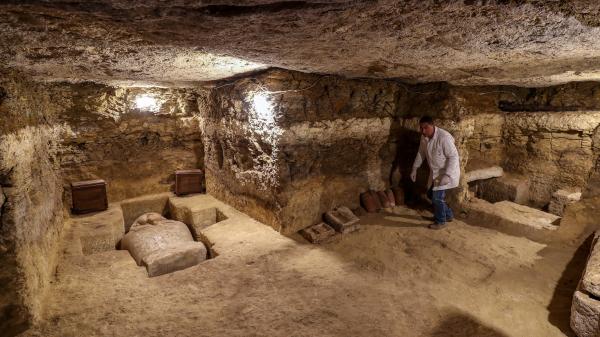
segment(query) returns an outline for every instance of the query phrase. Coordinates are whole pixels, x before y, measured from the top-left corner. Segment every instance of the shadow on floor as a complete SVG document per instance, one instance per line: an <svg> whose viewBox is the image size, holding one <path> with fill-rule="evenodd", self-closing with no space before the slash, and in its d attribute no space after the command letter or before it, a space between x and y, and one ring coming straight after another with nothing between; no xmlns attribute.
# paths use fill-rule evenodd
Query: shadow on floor
<svg viewBox="0 0 600 337"><path fill-rule="evenodd" d="M570 327L570 315L572 299L574 293L581 278L585 268L591 245L593 238L593 233L583 242L575 252L573 256L566 266L557 284L551 301L548 306L549 314L548 319L550 323L560 329L566 336L576 336Z"/></svg>
<svg viewBox="0 0 600 337"><path fill-rule="evenodd" d="M371 225L375 225L389 227L427 227L431 223L431 219L422 216L405 214L398 214L386 212L382 212L377 214L376 221L371 221L370 217L364 217L361 219L361 223L367 226Z"/></svg>
<svg viewBox="0 0 600 337"><path fill-rule="evenodd" d="M507 335L491 327L485 325L476 318L466 313L460 312L451 312L433 331L429 336L434 337L508 337Z"/></svg>

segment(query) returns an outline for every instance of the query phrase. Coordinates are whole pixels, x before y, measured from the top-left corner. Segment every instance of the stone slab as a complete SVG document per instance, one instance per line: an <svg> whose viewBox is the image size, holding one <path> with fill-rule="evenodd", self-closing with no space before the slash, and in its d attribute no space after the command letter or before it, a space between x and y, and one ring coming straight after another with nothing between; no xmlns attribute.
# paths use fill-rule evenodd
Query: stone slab
<svg viewBox="0 0 600 337"><path fill-rule="evenodd" d="M509 220L524 226L529 226L536 229L557 230L561 217L533 208L508 201L502 201L494 204L495 213L504 217Z"/></svg>
<svg viewBox="0 0 600 337"><path fill-rule="evenodd" d="M83 216L72 216L72 224L74 233L74 237L78 237L81 245L81 250L84 255L88 255L111 250L115 250L119 241L124 234L125 230L123 219L123 214L121 208L116 204L110 204L108 210Z"/></svg>
<svg viewBox="0 0 600 337"><path fill-rule="evenodd" d="M471 171L465 173L465 179L467 183L478 180L491 179L489 178L501 177L503 174L503 168L499 166L491 166L493 167L484 168Z"/></svg>
<svg viewBox="0 0 600 337"><path fill-rule="evenodd" d="M560 217L532 208L507 201L498 202L493 204L481 199L474 198L466 205L467 215L470 223L476 225L493 229L511 235L525 237L535 241L546 242L550 240L554 232L559 228L558 224Z"/></svg>

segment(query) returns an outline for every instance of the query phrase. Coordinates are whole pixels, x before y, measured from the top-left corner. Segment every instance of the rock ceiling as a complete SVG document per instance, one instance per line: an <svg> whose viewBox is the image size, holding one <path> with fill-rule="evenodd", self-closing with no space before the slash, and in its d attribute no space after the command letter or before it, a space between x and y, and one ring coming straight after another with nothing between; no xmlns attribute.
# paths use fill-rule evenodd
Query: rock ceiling
<svg viewBox="0 0 600 337"><path fill-rule="evenodd" d="M113 0L77 1L4 0L0 2L0 69L16 68L42 79L79 81L90 80L106 82L184 85L204 81L210 81L273 67L309 72L337 74L349 77L395 78L409 82L447 81L456 84L513 84L525 86L543 86L571 81L600 80L600 3L594 0L554 1L511 0L487 1L387 1L328 0L286 1L251 0L241 1L213 0L157 0L135 1Z"/></svg>

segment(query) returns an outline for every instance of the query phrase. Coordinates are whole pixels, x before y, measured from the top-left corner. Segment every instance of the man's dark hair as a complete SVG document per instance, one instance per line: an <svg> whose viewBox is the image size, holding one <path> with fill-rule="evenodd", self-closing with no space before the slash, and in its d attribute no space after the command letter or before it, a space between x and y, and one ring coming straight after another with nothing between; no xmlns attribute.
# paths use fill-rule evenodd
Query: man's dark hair
<svg viewBox="0 0 600 337"><path fill-rule="evenodd" d="M424 116L420 118L419 123L419 124L424 123L431 124L429 125L434 125L434 121L432 117L428 116Z"/></svg>

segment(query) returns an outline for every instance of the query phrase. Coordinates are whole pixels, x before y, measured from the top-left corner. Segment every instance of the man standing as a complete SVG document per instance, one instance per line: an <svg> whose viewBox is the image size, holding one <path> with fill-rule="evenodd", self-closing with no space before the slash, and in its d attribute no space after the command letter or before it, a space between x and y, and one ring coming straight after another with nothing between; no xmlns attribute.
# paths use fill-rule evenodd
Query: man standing
<svg viewBox="0 0 600 337"><path fill-rule="evenodd" d="M432 229L440 229L445 227L447 223L453 220L453 213L450 207L446 204L445 200L446 190L457 187L459 183L460 173L459 157L457 149L454 143L454 139L450 133L445 130L435 126L432 118L428 116L424 116L419 120L420 131L422 135L418 152L415 159L410 177L414 183L416 180L417 170L421 165L425 157L430 168L427 196L431 199L433 205L435 222L428 227Z"/></svg>

